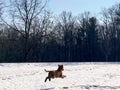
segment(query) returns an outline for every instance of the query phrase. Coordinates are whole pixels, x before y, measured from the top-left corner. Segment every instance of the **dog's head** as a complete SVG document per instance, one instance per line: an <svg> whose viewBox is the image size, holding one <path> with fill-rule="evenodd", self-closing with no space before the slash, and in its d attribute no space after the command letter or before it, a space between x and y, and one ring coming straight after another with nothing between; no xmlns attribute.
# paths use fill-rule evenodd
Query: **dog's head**
<svg viewBox="0 0 120 90"><path fill-rule="evenodd" d="M59 71L63 71L64 69L63 65L59 65L58 63L58 69Z"/></svg>

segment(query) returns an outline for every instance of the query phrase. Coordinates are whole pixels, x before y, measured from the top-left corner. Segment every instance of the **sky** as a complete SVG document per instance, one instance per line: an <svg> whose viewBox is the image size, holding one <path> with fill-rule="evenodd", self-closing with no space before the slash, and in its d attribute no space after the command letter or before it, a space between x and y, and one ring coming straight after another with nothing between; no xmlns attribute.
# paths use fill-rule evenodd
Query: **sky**
<svg viewBox="0 0 120 90"><path fill-rule="evenodd" d="M49 10L55 14L59 14L63 11L68 11L69 13L69 11L73 13L71 14L77 15L86 11L89 11L93 14L97 14L101 12L102 10L102 9L111 7L117 3L120 2L120 0L50 0L48 6Z"/></svg>

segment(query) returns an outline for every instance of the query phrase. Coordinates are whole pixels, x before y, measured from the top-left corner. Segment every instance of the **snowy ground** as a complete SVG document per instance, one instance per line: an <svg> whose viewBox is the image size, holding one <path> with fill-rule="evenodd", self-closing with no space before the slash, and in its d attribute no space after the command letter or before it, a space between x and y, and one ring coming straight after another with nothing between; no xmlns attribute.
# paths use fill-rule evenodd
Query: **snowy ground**
<svg viewBox="0 0 120 90"><path fill-rule="evenodd" d="M64 72L63 72L67 77L63 79L58 78L56 79L52 79L50 83L48 80L45 84L44 80L47 75L47 73L43 70L45 69L49 70L51 69L53 70L57 68L57 64L59 63L19 63L10 63L12 64L4 63L6 64L2 63L0 65L0 90L120 90L120 64L114 63L62 63L64 66Z"/></svg>

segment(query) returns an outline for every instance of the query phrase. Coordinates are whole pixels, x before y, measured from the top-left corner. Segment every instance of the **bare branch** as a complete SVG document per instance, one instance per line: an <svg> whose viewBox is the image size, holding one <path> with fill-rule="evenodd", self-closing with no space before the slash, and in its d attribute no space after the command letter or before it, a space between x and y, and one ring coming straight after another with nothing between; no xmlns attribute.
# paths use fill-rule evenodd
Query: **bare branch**
<svg viewBox="0 0 120 90"><path fill-rule="evenodd" d="M0 17L3 22L8 26L14 30L18 32L24 37L24 34L19 30L18 29L16 25L14 26L16 27L14 27L6 22L2 17Z"/></svg>

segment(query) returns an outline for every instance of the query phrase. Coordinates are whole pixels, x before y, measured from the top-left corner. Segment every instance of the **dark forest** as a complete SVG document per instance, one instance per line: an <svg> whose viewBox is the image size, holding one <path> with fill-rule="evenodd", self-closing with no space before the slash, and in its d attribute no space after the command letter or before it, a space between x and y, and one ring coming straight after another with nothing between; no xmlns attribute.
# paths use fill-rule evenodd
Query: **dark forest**
<svg viewBox="0 0 120 90"><path fill-rule="evenodd" d="M110 7L111 8L101 10L101 12L98 17L93 15L89 12L85 12L80 14L76 16L73 16L71 12L67 12L65 11L61 12L61 14L57 16L45 9L46 5L49 2L38 2L42 0L30 0L30 2L26 2L29 0L13 0L13 3L11 0L12 6L6 7L5 8L4 3L0 2L0 62L108 62L112 61L119 62L120 60L120 3L118 3ZM10 17L10 20L5 19L6 10L9 10L9 14L6 16Z"/></svg>

